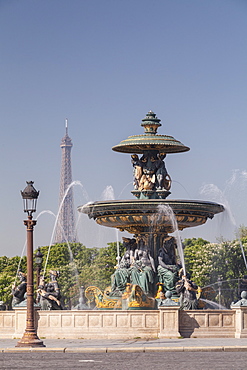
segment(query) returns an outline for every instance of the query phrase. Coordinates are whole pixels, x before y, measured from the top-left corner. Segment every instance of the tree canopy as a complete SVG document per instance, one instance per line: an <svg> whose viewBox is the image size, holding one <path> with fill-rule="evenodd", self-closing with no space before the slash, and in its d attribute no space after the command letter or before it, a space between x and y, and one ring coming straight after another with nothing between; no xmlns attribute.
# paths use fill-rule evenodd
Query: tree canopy
<svg viewBox="0 0 247 370"><path fill-rule="evenodd" d="M246 256L247 252L247 239L228 241L223 241L220 243L210 243L200 238L198 239L184 239L185 251L184 249L185 263L186 267L194 282L200 287L211 286L216 290L216 296L221 288L222 302L226 306L230 306L231 302L239 298L239 284L241 283L241 279L247 274L247 271L242 251Z"/></svg>
<svg viewBox="0 0 247 370"><path fill-rule="evenodd" d="M78 303L80 289L81 285L85 288L93 284L103 290L110 284L111 276L114 272L117 261L117 242L107 244L107 247L99 248L87 248L83 245L79 243L60 244L52 245L50 248L47 246L40 247L43 257L41 276L45 273L45 278L48 282L49 270L55 270L59 271L58 281L63 299L63 303L65 307L70 308ZM26 257L20 258L19 256L10 258L4 256L0 258L0 299L10 307L12 298L11 291L12 286L15 282L18 286L17 271L26 272ZM37 286L36 279L36 275L34 272L34 290ZM123 255L123 247L120 242L120 254ZM35 255L37 250L34 250L34 259ZM35 268L35 259L34 261L34 270Z"/></svg>
<svg viewBox="0 0 247 370"><path fill-rule="evenodd" d="M48 281L49 270L58 270L60 274L58 280L65 307L70 308L78 303L80 287L96 286L102 290L111 284L111 275L114 273L117 262L117 242L111 242L106 247L98 248L89 248L79 243L60 244L52 245L51 247L45 246L40 247L43 257L42 269L41 276L45 272L46 281ZM247 270L243 256L243 252L247 255L247 228L241 225L239 233L243 238L230 241L223 241L216 243L211 243L201 238L195 238L185 239L183 243L185 247L184 252L186 270L190 273L192 280L200 287L212 286L215 290L216 300L221 286L222 299L222 303L229 307L231 302L239 297L239 291L242 277L247 274ZM12 283L18 283L17 275L17 271L26 272L26 257L21 258L18 256L9 258L3 255L0 259L0 299L11 308L12 297L11 293ZM120 256L123 256L124 250L122 243L119 243L120 251ZM36 278L33 286L36 288Z"/></svg>

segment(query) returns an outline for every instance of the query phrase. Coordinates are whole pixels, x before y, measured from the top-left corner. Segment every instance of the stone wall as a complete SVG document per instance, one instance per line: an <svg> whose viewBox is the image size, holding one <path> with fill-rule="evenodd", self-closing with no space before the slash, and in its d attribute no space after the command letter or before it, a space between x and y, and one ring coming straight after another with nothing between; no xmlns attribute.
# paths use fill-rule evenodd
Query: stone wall
<svg viewBox="0 0 247 370"><path fill-rule="evenodd" d="M16 320L15 311L0 311L0 337L1 339L6 338L14 338L15 336L15 328Z"/></svg>
<svg viewBox="0 0 247 370"><path fill-rule="evenodd" d="M174 306L172 307L163 307L158 310L151 310L105 311L98 310L74 311L36 311L36 324L38 328L38 336L41 338L61 338L74 339L78 338L92 339L96 338L111 339L156 338L201 337L211 337L218 338L222 337L241 338L247 338L247 307L236 307L231 310L208 310L180 311L178 307ZM0 338L21 338L25 330L26 324L26 308L20 308L12 311L0 311Z"/></svg>
<svg viewBox="0 0 247 370"><path fill-rule="evenodd" d="M180 311L179 324L179 331L182 336L187 338L190 337L198 337L196 338L205 337L235 337L235 328L236 324L235 315L235 311L229 310L196 310L194 311Z"/></svg>
<svg viewBox="0 0 247 370"><path fill-rule="evenodd" d="M121 339L130 339L138 336L147 338L158 337L159 331L159 311L40 311L38 314L38 336L49 338L54 338L54 332L60 338L98 338Z"/></svg>

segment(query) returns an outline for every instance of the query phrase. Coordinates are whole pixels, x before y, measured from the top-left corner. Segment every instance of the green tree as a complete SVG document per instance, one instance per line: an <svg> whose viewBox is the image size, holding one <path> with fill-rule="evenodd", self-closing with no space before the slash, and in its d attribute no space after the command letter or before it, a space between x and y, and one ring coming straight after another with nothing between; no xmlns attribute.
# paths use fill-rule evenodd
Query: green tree
<svg viewBox="0 0 247 370"><path fill-rule="evenodd" d="M82 270L80 276L82 282L85 287L87 287L91 285L96 286L103 290L111 284L111 276L114 272L117 264L117 242L109 243L107 247L97 249L93 255L93 259L91 263L85 266ZM123 243L119 243L120 252L120 256L122 256L124 252L124 248L122 244Z"/></svg>
<svg viewBox="0 0 247 370"><path fill-rule="evenodd" d="M110 284L110 278L114 271L114 267L117 262L116 258L117 254L117 243L109 243L107 247L103 248L87 248L83 245L79 243L67 243L53 245L49 248L48 246L40 247L40 249L44 256L42 266L44 271L45 265L46 267L45 275L47 282L48 280L50 270L58 270L60 274L58 280L64 305L69 308L77 304L78 303L80 288L82 286L86 288L91 285L96 286L103 290ZM120 242L120 253L123 254L123 248ZM47 258L48 252L49 253L48 260Z"/></svg>
<svg viewBox="0 0 247 370"><path fill-rule="evenodd" d="M229 307L232 301L237 298L237 287L239 278L246 274L246 268L243 257L239 240L231 241L233 242L226 241L219 243L208 243L200 238L198 239L189 239L185 240L185 251L184 251L187 270L191 273L192 278L199 286L203 287L211 285L218 292L220 287L222 294L222 303ZM247 250L247 243L242 243L246 255ZM218 284L219 279L223 281L222 286Z"/></svg>

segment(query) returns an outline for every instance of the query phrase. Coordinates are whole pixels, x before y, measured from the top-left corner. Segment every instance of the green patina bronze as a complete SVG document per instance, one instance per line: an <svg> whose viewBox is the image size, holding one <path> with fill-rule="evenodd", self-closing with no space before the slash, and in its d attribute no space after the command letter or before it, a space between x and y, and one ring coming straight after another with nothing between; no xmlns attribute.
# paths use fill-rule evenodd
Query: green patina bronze
<svg viewBox="0 0 247 370"><path fill-rule="evenodd" d="M174 221L177 225L179 230L204 224L208 218L212 219L216 213L224 212L224 206L213 202L189 200L167 200L166 198L171 194L170 190L172 182L171 178L166 169L164 160L167 154L186 152L189 148L171 136L157 134L157 129L161 126L160 121L151 110L141 122L144 129L144 134L131 136L112 148L114 151L131 154L131 160L134 171L134 189L131 193L138 199L113 201L100 201L77 207L78 211L84 213L101 225L114 228L134 234L135 247L127 248L129 259L126 266L126 260L119 264L113 277L112 292L104 297L98 304L100 308L109 307L116 307L115 300L109 301L109 297L120 292L125 298L121 300L126 308L126 298L129 302L129 309L144 308L154 308L153 298L156 294L157 282L165 293L168 289L172 294L176 291L175 286L178 276L178 272L181 267L176 250L177 248L175 239L167 234L174 232ZM96 294L97 288L89 290ZM123 304L118 302L117 307L123 307ZM126 284L129 290L124 290ZM132 284L133 288L128 287Z"/></svg>

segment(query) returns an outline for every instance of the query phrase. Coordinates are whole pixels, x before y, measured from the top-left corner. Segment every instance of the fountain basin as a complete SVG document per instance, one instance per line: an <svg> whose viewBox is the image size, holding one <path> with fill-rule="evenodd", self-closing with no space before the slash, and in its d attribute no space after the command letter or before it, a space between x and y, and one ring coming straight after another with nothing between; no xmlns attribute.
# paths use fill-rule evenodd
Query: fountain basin
<svg viewBox="0 0 247 370"><path fill-rule="evenodd" d="M217 203L205 201L190 200L177 200L155 199L138 199L134 200L102 201L98 201L78 207L78 211L88 215L91 218L95 219L98 224L109 227L117 228L122 231L126 231L133 234L138 233L150 232L151 226L158 232L168 233L174 231L170 217L166 213L162 211L162 206L170 206L176 218L179 230L204 224L208 218L212 219L216 213L224 212L224 207Z"/></svg>

